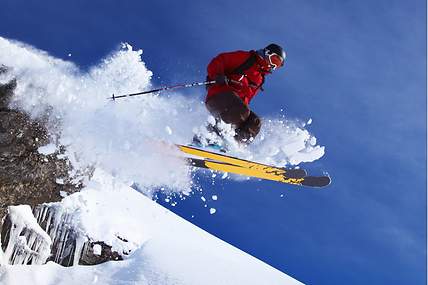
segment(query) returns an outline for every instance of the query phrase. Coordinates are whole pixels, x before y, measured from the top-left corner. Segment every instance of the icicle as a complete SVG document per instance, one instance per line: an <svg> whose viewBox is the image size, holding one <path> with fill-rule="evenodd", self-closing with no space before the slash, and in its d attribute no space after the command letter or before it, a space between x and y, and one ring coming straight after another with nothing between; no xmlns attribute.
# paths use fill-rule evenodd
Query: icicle
<svg viewBox="0 0 428 285"><path fill-rule="evenodd" d="M67 241L69 233L69 231L65 228L63 226L62 230L60 242L61 246L59 251L57 253L57 259L58 263L60 263L67 245Z"/></svg>
<svg viewBox="0 0 428 285"><path fill-rule="evenodd" d="M62 222L63 210L61 207L55 207L53 215L54 215L53 226L54 224L53 230L50 234L51 238L54 239L55 239L56 236Z"/></svg>
<svg viewBox="0 0 428 285"><path fill-rule="evenodd" d="M56 246L56 251L54 260L56 263L60 263L60 257L61 257L64 244L63 239L64 231L60 231L60 235L59 236L55 235L55 238L54 243ZM58 233L58 231L55 232Z"/></svg>
<svg viewBox="0 0 428 285"><path fill-rule="evenodd" d="M48 212L49 207L47 206L43 206L43 213L41 218L39 222L39 224L45 220L47 212Z"/></svg>
<svg viewBox="0 0 428 285"><path fill-rule="evenodd" d="M15 225L13 220L11 218L11 223L12 223L10 231L8 244L6 249L5 252L6 262L9 263L14 264L15 256L15 247L18 243L19 239L18 239L21 232L24 226L20 223L16 224Z"/></svg>
<svg viewBox="0 0 428 285"><path fill-rule="evenodd" d="M37 235L33 232L30 233L28 230L28 234L29 236L27 238L27 244L30 249L31 249L35 248L33 247L36 240Z"/></svg>
<svg viewBox="0 0 428 285"><path fill-rule="evenodd" d="M37 222L39 222L40 208L41 206L39 205L35 207L34 207L33 211L33 215L36 219Z"/></svg>
<svg viewBox="0 0 428 285"><path fill-rule="evenodd" d="M51 224L52 218L52 209L51 211L49 207L48 209L47 207L47 212L49 212L48 217L46 222L46 226L45 231L49 234L51 238L52 239L53 239L52 235L50 235L50 232L49 228ZM49 208L50 211L48 211Z"/></svg>
<svg viewBox="0 0 428 285"><path fill-rule="evenodd" d="M0 266L5 265L4 258L4 254L2 249L1 236L0 237Z"/></svg>
<svg viewBox="0 0 428 285"><path fill-rule="evenodd" d="M40 227L29 206L25 205L15 206L8 207L8 215L11 223L8 244L6 249L2 254L2 263L5 264L41 264L45 262L50 253L50 247L52 242L48 234ZM35 251L35 249L40 247L40 244L44 244L42 248L44 252L41 254Z"/></svg>
<svg viewBox="0 0 428 285"><path fill-rule="evenodd" d="M0 264L43 264L51 256L52 260L58 263L66 265L78 265L81 257L84 252L90 250L87 242L87 237L75 228L74 213L75 209L67 209L56 203L38 205L32 212L29 206L23 206L9 207L9 217L11 221L10 236L7 248L3 252L0 247ZM51 253L51 245L54 249ZM42 225L43 229L39 226Z"/></svg>
<svg viewBox="0 0 428 285"><path fill-rule="evenodd" d="M78 265L81 255L83 248L85 244L85 239L80 235L79 234L77 238L76 236L75 247L73 262L72 266Z"/></svg>

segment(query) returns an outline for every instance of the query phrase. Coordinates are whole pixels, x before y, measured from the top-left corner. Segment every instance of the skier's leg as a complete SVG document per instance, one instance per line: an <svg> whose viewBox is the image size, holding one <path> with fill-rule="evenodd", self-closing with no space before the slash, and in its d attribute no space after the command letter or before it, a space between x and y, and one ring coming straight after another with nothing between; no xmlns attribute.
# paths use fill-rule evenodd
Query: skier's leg
<svg viewBox="0 0 428 285"><path fill-rule="evenodd" d="M208 110L213 116L222 120L226 123L236 125L234 126L239 126L247 120L250 115L250 110L245 104L235 93L231 91L217 94L206 101L206 106Z"/></svg>
<svg viewBox="0 0 428 285"><path fill-rule="evenodd" d="M236 134L235 139L238 141L245 143L249 143L256 137L259 132L261 128L261 123L262 125L260 118L252 111L250 111L250 114L245 122L242 123L236 130Z"/></svg>
<svg viewBox="0 0 428 285"><path fill-rule="evenodd" d="M215 95L206 102L207 108L214 117L222 119L225 122L236 126L236 134L235 139L240 142L245 143L250 143L252 139L256 137L260 130L261 126L261 119L253 112L245 104L237 95L232 92L226 92Z"/></svg>

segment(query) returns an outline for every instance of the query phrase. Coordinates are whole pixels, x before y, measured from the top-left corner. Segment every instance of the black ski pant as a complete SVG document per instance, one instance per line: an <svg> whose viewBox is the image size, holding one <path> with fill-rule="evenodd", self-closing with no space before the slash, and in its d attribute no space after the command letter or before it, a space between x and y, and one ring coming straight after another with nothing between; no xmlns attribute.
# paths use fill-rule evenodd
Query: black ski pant
<svg viewBox="0 0 428 285"><path fill-rule="evenodd" d="M248 107L234 92L230 91L230 92L219 93L209 98L206 102L206 106L208 110L215 118L219 118L226 123L234 125L236 134L235 139L240 142L245 143L250 143L252 138L255 138L259 132L261 127L261 119L252 111Z"/></svg>

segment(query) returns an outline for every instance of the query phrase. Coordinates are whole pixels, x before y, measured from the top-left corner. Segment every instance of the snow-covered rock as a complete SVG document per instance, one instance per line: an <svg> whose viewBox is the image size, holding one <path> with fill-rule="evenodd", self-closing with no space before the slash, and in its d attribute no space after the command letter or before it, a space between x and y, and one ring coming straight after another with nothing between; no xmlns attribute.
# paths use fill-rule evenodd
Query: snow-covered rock
<svg viewBox="0 0 428 285"><path fill-rule="evenodd" d="M0 242L0 265L13 264L44 264L50 255L50 249L52 242L51 238L47 234L39 225L33 215L30 207L26 205L22 205L20 206L12 206L8 208L8 221L5 222L11 224L7 233L2 233L2 235L6 235L7 237L3 236ZM7 241L7 244L2 245L2 241ZM3 251L2 248L6 248Z"/></svg>

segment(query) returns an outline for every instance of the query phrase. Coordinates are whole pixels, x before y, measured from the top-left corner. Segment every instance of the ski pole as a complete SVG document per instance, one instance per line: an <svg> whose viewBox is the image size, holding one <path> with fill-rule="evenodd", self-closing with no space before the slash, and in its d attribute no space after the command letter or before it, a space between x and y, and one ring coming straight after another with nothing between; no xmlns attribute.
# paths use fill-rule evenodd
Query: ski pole
<svg viewBox="0 0 428 285"><path fill-rule="evenodd" d="M135 93L131 93L117 96L113 95L107 99L112 99L113 101L116 99L120 98L136 96L141 95L158 92L174 89L181 88L187 88L197 86L201 86L208 85L216 83L216 81L208 81L204 82L197 82L193 83L183 84L176 85L163 87L151 90Z"/></svg>

